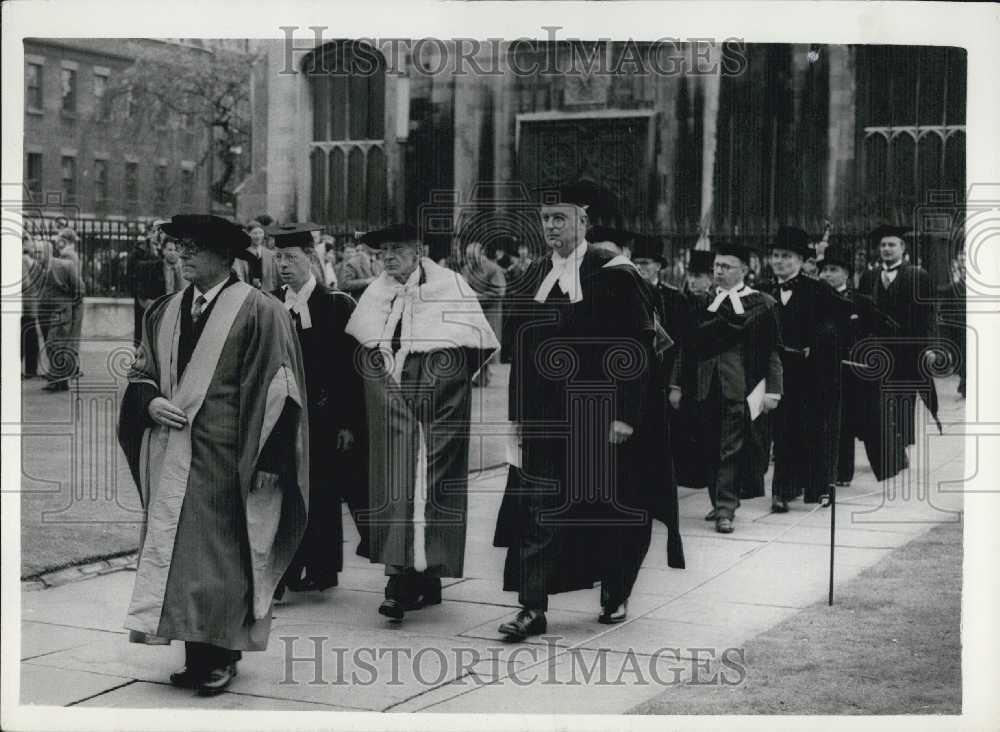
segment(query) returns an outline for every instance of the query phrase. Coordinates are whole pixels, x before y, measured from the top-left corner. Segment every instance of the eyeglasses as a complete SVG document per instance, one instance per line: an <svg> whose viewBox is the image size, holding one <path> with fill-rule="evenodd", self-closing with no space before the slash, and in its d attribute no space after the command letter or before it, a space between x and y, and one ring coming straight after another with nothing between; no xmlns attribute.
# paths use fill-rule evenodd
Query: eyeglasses
<svg viewBox="0 0 1000 732"><path fill-rule="evenodd" d="M197 255L203 248L197 243L191 240L183 240L177 242L177 251L182 256L191 257Z"/></svg>

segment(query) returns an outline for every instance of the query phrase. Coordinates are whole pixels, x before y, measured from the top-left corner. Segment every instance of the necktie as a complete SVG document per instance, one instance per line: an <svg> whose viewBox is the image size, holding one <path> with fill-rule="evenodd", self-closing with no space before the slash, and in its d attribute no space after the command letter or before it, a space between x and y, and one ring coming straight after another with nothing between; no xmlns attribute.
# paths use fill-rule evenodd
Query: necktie
<svg viewBox="0 0 1000 732"><path fill-rule="evenodd" d="M199 295L196 299L192 313L192 323L197 324L201 318L203 313L204 307L207 301L203 295Z"/></svg>

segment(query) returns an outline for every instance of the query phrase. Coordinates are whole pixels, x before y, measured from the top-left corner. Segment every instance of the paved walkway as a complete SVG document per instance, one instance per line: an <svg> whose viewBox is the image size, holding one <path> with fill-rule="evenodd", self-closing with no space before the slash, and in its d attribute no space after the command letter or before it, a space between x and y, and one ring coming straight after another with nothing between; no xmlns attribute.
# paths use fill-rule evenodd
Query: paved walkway
<svg viewBox="0 0 1000 732"><path fill-rule="evenodd" d="M499 590L504 552L489 546L505 474L496 469L478 476L471 484L466 578L447 581L442 605L409 614L404 623L394 626L376 613L385 582L381 570L352 555L356 537L348 535L340 586L325 593L290 594L287 602L275 608L271 642L267 652L246 654L230 692L208 700L166 684L169 673L183 664L183 648L178 642L169 647L130 645L122 626L135 574L123 569L51 588L22 592L21 702L94 707L467 712L621 713L658 694L666 683L690 681L697 668L694 658L713 658L827 596L830 510L794 504L790 514L770 515L768 498L743 502L733 535L719 535L702 518L709 505L704 491L681 489L681 508L687 570L666 568L665 533L659 525L630 604L630 621L617 627L597 624L598 589L552 597L548 636L515 646L500 644L496 626L515 612L516 596ZM841 491L837 508L836 583L843 583L936 523L960 519L961 493L964 466L960 426L962 403L953 398L954 383L942 382L945 437L932 436L910 456L922 480L901 482L892 496L879 489L859 452L858 474L852 487ZM289 656L314 660L290 662Z"/></svg>

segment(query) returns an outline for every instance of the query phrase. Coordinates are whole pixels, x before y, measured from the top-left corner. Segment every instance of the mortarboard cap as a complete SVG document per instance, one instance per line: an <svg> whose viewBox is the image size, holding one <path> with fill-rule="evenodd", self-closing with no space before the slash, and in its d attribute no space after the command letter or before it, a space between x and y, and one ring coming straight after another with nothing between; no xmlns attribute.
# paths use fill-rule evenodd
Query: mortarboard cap
<svg viewBox="0 0 1000 732"><path fill-rule="evenodd" d="M869 239L872 245L876 247L880 244L881 240L886 237L898 237L906 242L906 237L913 232L909 227L895 226L897 225L882 224L870 232Z"/></svg>
<svg viewBox="0 0 1000 732"><path fill-rule="evenodd" d="M613 220L619 217L619 204L615 195L592 180L584 178L574 182L565 184L554 190L550 188L537 189L540 193L540 201L542 205L555 205L566 204L575 205L585 209L590 220Z"/></svg>
<svg viewBox="0 0 1000 732"><path fill-rule="evenodd" d="M312 247L314 242L311 232L322 229L318 224L307 223L290 223L264 228L265 233L273 238L275 248L300 247Z"/></svg>
<svg viewBox="0 0 1000 732"><path fill-rule="evenodd" d="M174 216L169 221L161 226L161 230L168 236L178 239L189 239L206 248L223 252L235 257L244 258L251 256L247 249L251 242L243 228L218 216L203 214L183 214Z"/></svg>
<svg viewBox="0 0 1000 732"><path fill-rule="evenodd" d="M360 237L358 241L374 249L383 249L387 244L394 243L421 242L422 238L419 229L412 225L404 223L395 225L380 229L367 232Z"/></svg>
<svg viewBox="0 0 1000 732"><path fill-rule="evenodd" d="M688 273L695 275L702 274L712 274L715 253L708 250L691 250L689 256L687 268Z"/></svg>
<svg viewBox="0 0 1000 732"><path fill-rule="evenodd" d="M815 250L809 246L809 236L804 230L794 227L784 226L780 226L773 240L771 241L769 249L772 250L778 249L795 253L806 259L815 256Z"/></svg>
<svg viewBox="0 0 1000 732"><path fill-rule="evenodd" d="M843 267L849 272L853 272L853 258L850 251L841 246L835 245L831 245L825 250L823 259L818 262L819 266L830 265L835 265Z"/></svg>
<svg viewBox="0 0 1000 732"><path fill-rule="evenodd" d="M732 243L724 244L717 244L712 251L714 264L714 255L734 256L738 258L745 264L749 266L751 255L758 253L756 249L746 245Z"/></svg>

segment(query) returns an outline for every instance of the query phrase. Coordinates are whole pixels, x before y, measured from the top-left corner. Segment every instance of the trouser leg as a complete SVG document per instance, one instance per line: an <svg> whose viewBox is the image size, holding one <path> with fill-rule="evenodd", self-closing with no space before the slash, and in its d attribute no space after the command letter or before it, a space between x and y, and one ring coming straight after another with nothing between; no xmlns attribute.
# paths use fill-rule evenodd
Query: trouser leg
<svg viewBox="0 0 1000 732"><path fill-rule="evenodd" d="M38 367L39 349L38 338L36 328L36 323L34 317L28 316L21 316L22 345L22 351L24 362L24 370L27 375L36 375Z"/></svg>
<svg viewBox="0 0 1000 732"><path fill-rule="evenodd" d="M556 528L550 524L544 524L539 521L538 512L534 511L522 540L520 555L521 563L519 601L524 608L547 611L548 603L548 595L546 587L546 577L549 563L552 559L551 550L554 546L556 535Z"/></svg>
<svg viewBox="0 0 1000 732"><path fill-rule="evenodd" d="M743 402L722 401L721 406L721 416L719 450L719 467L715 487L714 504L718 517L732 519L739 502L739 485L745 436L745 406Z"/></svg>

